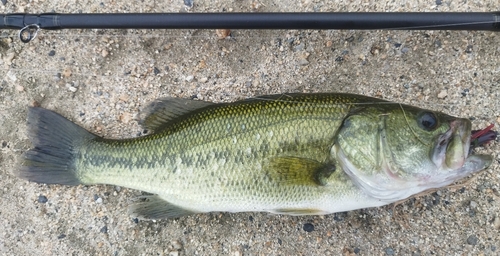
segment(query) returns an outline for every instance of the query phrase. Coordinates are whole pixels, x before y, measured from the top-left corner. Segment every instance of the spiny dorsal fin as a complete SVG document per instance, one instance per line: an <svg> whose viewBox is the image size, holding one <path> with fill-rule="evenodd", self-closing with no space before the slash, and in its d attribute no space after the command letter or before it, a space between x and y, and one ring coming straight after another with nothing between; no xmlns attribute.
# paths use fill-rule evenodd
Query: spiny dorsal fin
<svg viewBox="0 0 500 256"><path fill-rule="evenodd" d="M143 127L153 132L161 130L167 123L174 119L178 117L186 114L193 111L215 104L215 103L203 101L169 97L169 98L158 99L153 102L142 111L140 118L141 118Z"/></svg>
<svg viewBox="0 0 500 256"><path fill-rule="evenodd" d="M172 218L176 218L196 213L196 212L191 211L169 203L157 195L152 195L148 196L142 196L138 198L136 202L135 202L129 206L128 212L131 217L136 218L143 220L163 219Z"/></svg>
<svg viewBox="0 0 500 256"><path fill-rule="evenodd" d="M326 185L326 180L335 172L335 165L327 163L321 163L315 160L297 157L275 157L269 163L270 177L280 182L291 184L312 185L317 185L322 186Z"/></svg>

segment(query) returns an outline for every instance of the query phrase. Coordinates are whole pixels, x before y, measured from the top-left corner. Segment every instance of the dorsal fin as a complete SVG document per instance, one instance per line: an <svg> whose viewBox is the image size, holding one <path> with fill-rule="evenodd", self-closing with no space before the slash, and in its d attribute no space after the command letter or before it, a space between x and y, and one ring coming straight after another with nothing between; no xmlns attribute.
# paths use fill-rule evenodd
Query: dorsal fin
<svg viewBox="0 0 500 256"><path fill-rule="evenodd" d="M142 126L146 129L155 132L161 130L170 121L188 113L208 106L216 104L216 103L209 102L196 100L169 97L155 100L143 110L140 116Z"/></svg>

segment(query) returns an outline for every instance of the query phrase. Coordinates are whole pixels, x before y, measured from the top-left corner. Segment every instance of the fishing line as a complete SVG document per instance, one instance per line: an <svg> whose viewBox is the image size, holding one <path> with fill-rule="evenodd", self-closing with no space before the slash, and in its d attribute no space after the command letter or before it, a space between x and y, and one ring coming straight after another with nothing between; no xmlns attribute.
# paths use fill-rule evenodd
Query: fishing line
<svg viewBox="0 0 500 256"><path fill-rule="evenodd" d="M485 13L322 13L170 13L166 14L156 13L144 14L140 13L84 14L12 14L0 15L0 27L12 29L20 28L19 34L23 42L29 42L35 38L40 29L44 29L43 34L44 40L55 40L61 38L88 38L98 40L116 38L123 38L141 40L154 38L173 39L183 39L187 41L199 39L215 40L219 39L213 29L227 27L237 27L236 31L245 31L238 35L232 34L231 38L248 44L251 40L274 39L280 39L289 35L277 36L261 36L246 36L248 29L274 29L282 31L277 33L287 33L291 30L295 33L299 30L339 30L350 31L354 29L399 30L421 30L460 29L500 31L500 13L491 12ZM47 29L63 29L65 28L86 28L99 29L92 32L67 33L66 31L59 33L48 33ZM95 70L90 69L90 77L103 77L119 79L130 79L127 75L121 76L102 75L94 74ZM184 30L168 30L161 33L150 31L128 29L133 28L149 29L149 27L163 29L170 27ZM21 73L25 72L32 73L33 69L8 68L1 71ZM37 69L37 73L51 74L55 75L62 72L66 65L59 70L49 70ZM89 77L89 74L79 73L72 70L72 76ZM7 34L3 33L0 38L16 37L14 33ZM230 78L245 80L253 78L245 76ZM104 31L97 28L109 28L113 31ZM279 80L273 77L265 83ZM334 35L327 35L328 39L336 38ZM404 26L412 22L419 25ZM125 36L121 30L115 29L127 29ZM308 35L300 35L302 41ZM109 45L103 46L95 45L106 49ZM204 35L197 35L201 30ZM27 33L23 38L23 31ZM208 31L199 29L212 29ZM485 19L488 21L476 21Z"/></svg>
<svg viewBox="0 0 500 256"><path fill-rule="evenodd" d="M130 77L130 75L119 76L115 75L91 75L72 71L72 77L68 78L60 78L55 82L56 76L62 72L61 70L37 69L38 70L24 69L0 69L7 72L16 72L16 74L24 76L23 72L30 74L34 71L43 75L33 77L35 80L48 80L43 83L49 84L54 88L60 88L67 91L68 93L72 93L67 86L76 86L80 91L83 86L92 92L97 91L102 91L106 80L112 80L119 83L126 82L134 84L140 89L148 90L152 86L156 88L176 88L180 85L172 85L169 78L157 80L153 79L149 80L139 77ZM370 104L391 105L398 105L402 101L403 104L413 105L417 104L421 108L429 108L440 111L444 109L450 112L452 107L466 106L466 100L460 101L453 103L423 102L413 98L400 98L392 99L385 97L377 98L391 101L385 102L350 103L348 104L361 106ZM248 81L251 77L243 76L229 77L223 81L218 81L218 84L227 84L231 80ZM91 80L99 79L104 81L94 84L88 84ZM265 83L279 82L280 78L275 78ZM247 99L256 98L264 100L272 100L255 96L251 96ZM147 81L148 87L143 87L142 83ZM113 92L112 87L107 90L104 87L104 92L108 91ZM344 93L360 93L351 90L350 92L342 91ZM2 80L9 80L7 73ZM221 88L213 88L214 91L219 91ZM324 107L330 107L336 104L329 104ZM7 81L10 84L15 84L16 82ZM280 101L278 98L273 101ZM44 79L44 75L49 78ZM76 81L77 85L72 84ZM343 105L341 102L337 105ZM288 102L290 100L282 100ZM401 101L399 102L392 102L394 101Z"/></svg>
<svg viewBox="0 0 500 256"><path fill-rule="evenodd" d="M204 39L211 40L215 43L218 43L228 39L219 39L215 34L215 30L207 31L209 35L192 35L200 30L183 30L189 34L175 35L164 34L166 33L175 34L180 32L174 31L167 31L162 34L129 34L125 35L115 34L113 32L120 33L119 31L115 30L111 33L103 34L97 34L104 30L100 30L92 33L69 33L65 31L57 33L44 33L43 35L44 41L48 40L59 39L59 37L63 37L95 39L95 41L100 41L104 44L108 42L102 42L102 38L110 39L115 38L123 38L132 39L140 41L140 40L156 38L171 39L183 39L187 40L192 39ZM270 39L281 39L286 36L294 38L298 36L286 34L282 36L253 36L235 35L230 37L233 39L239 40L238 46L242 44L245 45L253 40ZM9 38L16 37L15 33L6 34L0 35L0 38ZM285 33L293 32L295 33L299 30L278 30L278 32L287 32ZM307 40L307 35L298 35L301 40ZM61 72L56 70L42 70L39 72ZM325 40L335 38L331 35L327 35ZM11 68L12 70L29 71L18 68ZM127 42L117 41L116 44L125 43L131 43ZM131 31L135 31L140 33L141 30L128 30ZM109 45L101 45L101 47L108 47ZM245 33L249 31L243 30L241 32ZM205 29L200 31L206 31ZM48 30L43 32L49 32ZM180 44L181 42L176 42Z"/></svg>
<svg viewBox="0 0 500 256"><path fill-rule="evenodd" d="M406 123L406 125L410 130L415 138L422 144L427 146L431 144L429 143L425 143L418 135L413 128L413 126L411 125L409 120L406 114L406 112L403 107L403 106L404 105L399 103L398 105L402 112Z"/></svg>
<svg viewBox="0 0 500 256"><path fill-rule="evenodd" d="M16 83L7 78L9 77L8 73L13 72L21 76L27 76L22 73L32 74L35 72L43 75L33 77L36 80L43 79L43 76L49 77L45 83L51 84L56 87L62 88L64 89L67 84L72 85L72 83L76 81L81 83L77 87L84 85L91 90L97 89L102 87L102 81L98 84L86 85L89 80L99 79L106 80L113 80L116 82L125 81L138 86L136 87L147 89L141 85L141 81L147 82L155 87L174 87L179 85L173 85L168 82L172 79L169 77L159 77L159 80L155 80L155 75L152 75L149 80L144 77L136 77L126 73L124 68L122 71L123 76L116 75L112 74L108 75L83 73L78 72L74 70L71 71L71 77L63 78L61 74L66 66L59 69L46 69L38 68L34 69L24 68L0 68L0 72L4 70L5 74L2 80L7 81L7 83ZM420 107L427 108L450 108L454 106L463 106L466 101L461 101L454 103L422 102L412 98L398 98L399 101L404 100L406 104L411 105L417 103ZM252 76L233 76L225 78L218 78L225 80L217 83L228 83L232 80L244 81L248 81L252 79ZM372 104L389 105L396 104L400 106L401 102L395 102L389 101L387 102L370 102L348 103L354 105L368 105ZM247 99L254 98L266 100L289 102L290 100L269 99L269 98L255 96L251 96ZM265 82L268 83L279 82L281 78L274 78L275 77ZM182 72L176 72L175 75L182 76ZM324 107L330 107L335 104L328 104ZM386 97L378 99L391 100ZM218 90L221 88L214 88L214 90ZM290 96L285 93L283 96ZM343 105L343 103L338 103L338 105ZM53 81L57 78L57 81Z"/></svg>

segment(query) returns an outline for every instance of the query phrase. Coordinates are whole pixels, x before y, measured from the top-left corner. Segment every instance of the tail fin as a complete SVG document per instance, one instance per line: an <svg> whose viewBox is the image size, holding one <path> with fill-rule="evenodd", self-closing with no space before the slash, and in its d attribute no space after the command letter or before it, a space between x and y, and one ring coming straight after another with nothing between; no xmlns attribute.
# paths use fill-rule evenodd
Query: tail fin
<svg viewBox="0 0 500 256"><path fill-rule="evenodd" d="M30 107L28 113L28 135L34 147L23 155L20 168L16 175L21 178L38 183L76 185L81 183L75 171L75 156L81 144L96 137L96 136L56 113L42 108Z"/></svg>

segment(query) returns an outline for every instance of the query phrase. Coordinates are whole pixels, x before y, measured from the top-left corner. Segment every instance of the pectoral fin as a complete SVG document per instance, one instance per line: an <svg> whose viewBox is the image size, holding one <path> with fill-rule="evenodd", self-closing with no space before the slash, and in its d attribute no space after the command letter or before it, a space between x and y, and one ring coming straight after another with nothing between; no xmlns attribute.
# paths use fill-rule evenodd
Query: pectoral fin
<svg viewBox="0 0 500 256"><path fill-rule="evenodd" d="M327 164L311 159L296 157L276 157L271 160L269 166L269 174L271 178L276 180L281 183L311 185L317 185L321 186L326 185L328 178L335 172L335 165L327 163Z"/></svg>
<svg viewBox="0 0 500 256"><path fill-rule="evenodd" d="M155 194L151 196L142 196L138 198L136 202L129 206L128 212L131 217L146 220L159 219L176 218L196 213L196 212L185 209L172 204L164 200Z"/></svg>

